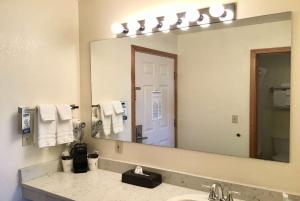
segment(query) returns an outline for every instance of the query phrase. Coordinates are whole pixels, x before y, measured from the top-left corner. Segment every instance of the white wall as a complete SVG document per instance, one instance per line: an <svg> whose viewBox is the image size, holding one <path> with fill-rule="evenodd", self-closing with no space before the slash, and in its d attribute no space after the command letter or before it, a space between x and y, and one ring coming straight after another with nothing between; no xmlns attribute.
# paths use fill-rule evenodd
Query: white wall
<svg viewBox="0 0 300 201"><path fill-rule="evenodd" d="M179 148L245 157L249 157L249 117L250 95L250 50L253 49L277 47L285 47L291 45L291 25L290 21L275 22L244 26L219 29L205 31L178 35L178 144ZM231 122L232 115L239 115L239 124L233 124ZM237 132L241 134L241 138L236 136Z"/></svg>
<svg viewBox="0 0 300 201"><path fill-rule="evenodd" d="M117 134L112 134L108 136L101 134L101 138L120 140L125 141L131 141L131 74L131 45L135 45L154 49L174 53L177 51L177 39L176 35L170 34L158 34L151 37L126 38L96 41L91 43L91 64L92 100L92 104L98 104L104 101L118 100L127 102L128 110L128 119L124 123L124 132Z"/></svg>
<svg viewBox="0 0 300 201"><path fill-rule="evenodd" d="M292 71L291 84L292 88L291 105L291 162L287 164L252 159L240 158L175 149L156 147L137 144L124 143L122 155L114 152L114 142L106 140L97 140L87 137L86 140L91 143L92 148L99 149L103 157L126 161L195 174L233 182L254 185L262 187L281 190L300 194L300 146L297 145L300 141L300 125L298 122L300 118L300 81L299 77L300 73L300 58L296 55L300 55L300 4L299 0L237 0L237 12L238 18L244 18L281 12L289 11L293 11L292 33L293 37L292 42ZM90 66L89 41L112 37L110 27L113 22L125 22L129 16L141 17L145 14L150 13L157 15L164 15L166 10L173 9L180 11L185 10L185 8L192 5L201 8L209 5L215 1L211 0L200 1L196 0L148 0L143 1L137 0L109 0L83 0L79 2L80 24L80 54L81 76L81 105L84 111L81 116L88 122L90 119L90 106L91 102L90 95ZM220 0L220 2L232 2L228 0Z"/></svg>
<svg viewBox="0 0 300 201"><path fill-rule="evenodd" d="M0 102L0 133L1 137L0 144L0 201L16 201L21 200L21 190L18 184L18 169L30 165L51 160L56 159L61 151L61 147L40 149L34 146L26 147L22 147L21 135L17 131L17 106L22 105L34 106L40 103L72 103L79 104L80 98L79 89L80 77L79 72L78 49L78 4L76 0L28 0L24 1L16 0L0 0L0 91L1 95Z"/></svg>

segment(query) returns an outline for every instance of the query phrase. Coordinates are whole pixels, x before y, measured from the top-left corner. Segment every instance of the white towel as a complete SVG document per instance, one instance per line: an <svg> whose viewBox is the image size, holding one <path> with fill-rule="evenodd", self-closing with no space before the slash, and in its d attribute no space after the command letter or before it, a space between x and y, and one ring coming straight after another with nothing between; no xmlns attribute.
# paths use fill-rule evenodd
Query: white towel
<svg viewBox="0 0 300 201"><path fill-rule="evenodd" d="M289 96L287 96L285 91L283 90L274 90L273 95L273 103L274 107L284 107L288 106L287 104L289 101Z"/></svg>
<svg viewBox="0 0 300 201"><path fill-rule="evenodd" d="M38 126L37 124L38 130L38 146L41 148L45 147L54 146L56 145L56 123L57 115L56 106L52 105L43 104L38 106Z"/></svg>
<svg viewBox="0 0 300 201"><path fill-rule="evenodd" d="M61 144L70 143L74 141L73 129L72 114L71 107L68 105L58 105L56 106L57 108L58 115L59 117L57 123L57 137L56 135L57 144Z"/></svg>
<svg viewBox="0 0 300 201"><path fill-rule="evenodd" d="M99 105L101 105L101 109L103 110L105 116L111 116L113 113L112 103L110 102L103 102Z"/></svg>
<svg viewBox="0 0 300 201"><path fill-rule="evenodd" d="M72 111L70 105L62 104L63 105L58 105L56 106L57 108L58 115L61 121L62 120L72 120Z"/></svg>
<svg viewBox="0 0 300 201"><path fill-rule="evenodd" d="M120 101L112 101L112 105L115 113L117 114L121 114L122 113L123 115L124 110Z"/></svg>
<svg viewBox="0 0 300 201"><path fill-rule="evenodd" d="M113 128L113 132L116 134L123 132L124 128L123 123L123 113L124 111L122 105L120 101L113 101L112 103L114 111L112 115L112 122Z"/></svg>
<svg viewBox="0 0 300 201"><path fill-rule="evenodd" d="M97 110L101 110L99 111L100 119L102 120L103 130L104 135L110 135L111 133L111 115L113 114L112 105L107 103L102 103L101 105L100 103L100 108Z"/></svg>

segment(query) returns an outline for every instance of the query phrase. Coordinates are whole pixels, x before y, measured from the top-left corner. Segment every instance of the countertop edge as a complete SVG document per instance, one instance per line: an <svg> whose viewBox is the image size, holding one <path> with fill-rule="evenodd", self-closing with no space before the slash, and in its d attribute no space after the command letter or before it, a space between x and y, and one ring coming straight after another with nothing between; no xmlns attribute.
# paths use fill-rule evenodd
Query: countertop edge
<svg viewBox="0 0 300 201"><path fill-rule="evenodd" d="M58 199L62 201L77 201L75 200L61 196L57 194L52 193L48 191L40 189L41 188L36 188L30 185L23 183L22 182L21 186L23 190L25 189L30 191L32 192L26 192L29 193L37 193L43 195L47 195L53 198ZM31 199L28 197L24 196L24 195L23 193L23 197L27 199Z"/></svg>

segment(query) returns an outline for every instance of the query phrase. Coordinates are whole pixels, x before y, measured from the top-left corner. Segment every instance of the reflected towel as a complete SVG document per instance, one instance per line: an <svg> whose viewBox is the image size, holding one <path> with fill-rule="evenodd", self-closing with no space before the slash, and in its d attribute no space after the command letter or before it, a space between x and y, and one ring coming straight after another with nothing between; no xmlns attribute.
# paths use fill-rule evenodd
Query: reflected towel
<svg viewBox="0 0 300 201"><path fill-rule="evenodd" d="M100 115L100 119L102 120L103 130L104 135L110 135L111 133L111 115L113 114L112 105L108 103L101 103L100 106L99 110L98 108Z"/></svg>
<svg viewBox="0 0 300 201"><path fill-rule="evenodd" d="M113 132L116 134L123 132L124 128L123 121L123 113L124 111L122 105L120 101L113 101L112 103L114 111L112 115L112 118Z"/></svg>

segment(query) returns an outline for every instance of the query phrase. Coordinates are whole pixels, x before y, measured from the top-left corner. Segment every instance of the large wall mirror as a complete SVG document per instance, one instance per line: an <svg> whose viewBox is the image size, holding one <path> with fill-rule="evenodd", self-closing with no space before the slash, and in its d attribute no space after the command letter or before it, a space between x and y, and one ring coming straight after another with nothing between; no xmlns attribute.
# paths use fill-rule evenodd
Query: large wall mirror
<svg viewBox="0 0 300 201"><path fill-rule="evenodd" d="M91 50L92 115L92 137L97 138L123 141L213 153L283 162L289 162L290 124L290 91L291 57L291 13L281 13L270 15L236 20L231 24L216 23L207 28L199 27L193 27L186 31L174 30L168 33L155 33L150 36L144 36L117 38L92 42L90 46Z"/></svg>

